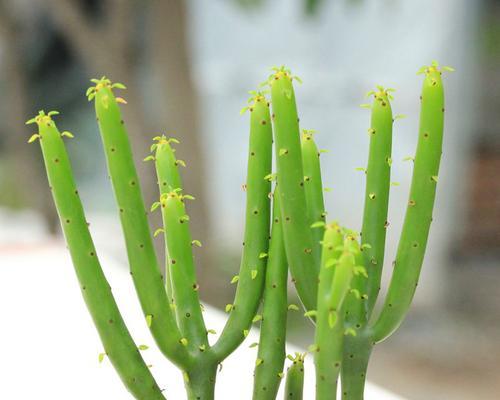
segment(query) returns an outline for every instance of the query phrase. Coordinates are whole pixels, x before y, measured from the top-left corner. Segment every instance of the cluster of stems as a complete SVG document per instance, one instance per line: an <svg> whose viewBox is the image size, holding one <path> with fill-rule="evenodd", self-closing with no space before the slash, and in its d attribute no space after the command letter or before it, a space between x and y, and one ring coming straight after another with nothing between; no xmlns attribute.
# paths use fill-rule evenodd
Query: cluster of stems
<svg viewBox="0 0 500 400"><path fill-rule="evenodd" d="M252 323L260 322L261 328L254 374L253 400L275 399L284 374L287 311L299 308L287 302L288 270L308 317L315 325L315 341L308 351L313 354L316 370L316 399L336 399L338 378L341 374L343 399L362 400L368 361L373 345L385 339L400 325L413 298L423 260L431 220L441 153L444 106L441 72L436 63L422 70L425 76L421 100L420 132L407 211L390 285L380 315L372 316L380 285L384 254L390 179L393 116L390 104L390 91L380 87L372 93L370 141L364 214L361 235L334 222L326 224L319 156L312 131L300 131L293 82L298 79L285 68L275 68L266 83L270 90L270 102L264 92L252 92L248 107L250 123L244 242L239 273L232 280L237 286L233 303L226 306L229 317L222 332L213 343L207 339L214 331L205 327L193 253L201 243L191 237L186 202L194 198L184 193L179 168L186 164L174 154L176 139L157 136L145 161L154 161L160 198L146 211L128 136L119 106L127 102L113 92L126 86L104 78L93 80L94 85L87 91L88 101L93 101L126 246L130 270L145 321L160 351L181 370L189 400L213 400L217 366L246 339ZM59 131L52 117L58 113L41 111L30 123L37 123L38 131L29 141L39 140L52 193L83 296L101 339L107 356L130 393L139 400L165 399L165 395L156 382L124 322L102 269L90 234L63 139L72 133ZM305 354L296 354L286 376L285 399L302 399ZM153 235L164 234L166 255L166 276L161 274L148 223L148 212L161 212L163 224ZM277 173L272 174L273 147Z"/></svg>

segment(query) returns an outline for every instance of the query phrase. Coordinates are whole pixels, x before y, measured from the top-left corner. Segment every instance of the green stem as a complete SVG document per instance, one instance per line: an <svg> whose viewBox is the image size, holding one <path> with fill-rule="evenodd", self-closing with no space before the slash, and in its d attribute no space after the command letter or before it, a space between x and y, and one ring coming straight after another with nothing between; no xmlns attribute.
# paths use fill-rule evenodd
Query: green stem
<svg viewBox="0 0 500 400"><path fill-rule="evenodd" d="M342 400L364 400L364 390L369 359L373 345L369 336L365 332L359 333L355 336L347 335L344 339L344 350L341 373L342 395Z"/></svg>
<svg viewBox="0 0 500 400"><path fill-rule="evenodd" d="M314 141L313 137L314 131L303 130L301 144L302 158L304 173L304 183L306 200L309 223L311 225L317 222L325 220L325 213L322 182L320 164L320 154ZM316 259L320 259L321 255L321 242L325 230L319 227L312 230L313 249Z"/></svg>
<svg viewBox="0 0 500 400"><path fill-rule="evenodd" d="M380 342L386 338L399 327L405 317L415 293L423 261L431 222L442 150L444 118L444 94L441 77L441 72L435 64L424 69L425 75L421 98L420 128L409 199L389 289L380 314L378 318L371 328L373 335L373 341Z"/></svg>
<svg viewBox="0 0 500 400"><path fill-rule="evenodd" d="M110 286L103 273L87 224L72 172L69 159L60 133L49 115L40 112L39 116L32 121L39 125L38 137L40 141L48 178L65 237L84 299L98 332L106 353L125 386L134 397L139 400L159 400L164 398L149 369L146 365L123 320L111 291Z"/></svg>
<svg viewBox="0 0 500 400"><path fill-rule="evenodd" d="M234 304L229 306L230 316L219 339L211 349L220 362L237 348L245 338L260 303L262 292L264 287L266 259L269 243L270 209L270 199L271 185L269 180L265 179L271 172L272 162L272 132L268 102L262 94L258 93L251 99L250 114L250 131L248 169L246 188L247 197L244 241L244 245Z"/></svg>
<svg viewBox="0 0 500 400"><path fill-rule="evenodd" d="M298 118L294 91L292 83L293 78L288 70L282 68L277 70L270 78L273 113L273 121L276 153L277 177L281 204L285 247L291 274L301 300L307 310L316 310L317 292L317 280L319 272L319 261L313 253L313 241L311 229L307 213L306 199L304 189L304 179Z"/></svg>
<svg viewBox="0 0 500 400"><path fill-rule="evenodd" d="M165 356L182 368L189 364L191 360L190 356L186 349L181 343L182 337L171 309L156 258L138 178L133 159L129 140L118 104L117 98L113 95L113 86L109 80L104 78L100 80L94 80L96 86L90 89L90 98L95 98L95 107L104 149L106 155L107 165L119 210L120 219L125 239L131 274L145 318L150 321L149 328L159 348Z"/></svg>
<svg viewBox="0 0 500 400"><path fill-rule="evenodd" d="M263 307L257 364L255 368L253 396L253 400L275 400L281 380L285 356L286 329L287 315L287 282L288 268L283 240L281 213L279 205L279 197L276 190L273 196L274 207L273 212L273 224L266 273L266 278L263 299Z"/></svg>
<svg viewBox="0 0 500 400"><path fill-rule="evenodd" d="M200 360L196 368L194 368L187 373L184 373L185 386L188 398L188 400L213 400L215 388L217 368L217 364L212 362L205 363Z"/></svg>
<svg viewBox="0 0 500 400"><path fill-rule="evenodd" d="M368 298L368 314L371 314L379 292L384 258L386 235L390 185L392 137L393 118L389 99L390 95L384 88L378 86L378 91L373 92L374 99L372 104L371 125L369 130L370 138L370 145L368 163L366 171L366 185L362 232L362 243L367 245L363 252L368 275L368 279L366 291Z"/></svg>
<svg viewBox="0 0 500 400"><path fill-rule="evenodd" d="M296 353L295 358L292 359L292 364L287 370L285 387L284 396L284 400L303 400L304 378L304 360L305 354Z"/></svg>

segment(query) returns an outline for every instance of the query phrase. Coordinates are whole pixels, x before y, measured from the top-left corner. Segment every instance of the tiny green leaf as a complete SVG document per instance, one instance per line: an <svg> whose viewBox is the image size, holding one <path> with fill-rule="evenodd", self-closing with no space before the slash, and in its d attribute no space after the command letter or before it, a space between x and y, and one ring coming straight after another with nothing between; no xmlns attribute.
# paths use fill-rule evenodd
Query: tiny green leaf
<svg viewBox="0 0 500 400"><path fill-rule="evenodd" d="M146 322L148 327L151 327L152 323L153 316L151 315L146 315Z"/></svg>
<svg viewBox="0 0 500 400"><path fill-rule="evenodd" d="M28 143L31 143L40 138L40 135L38 134L34 134L29 138Z"/></svg>
<svg viewBox="0 0 500 400"><path fill-rule="evenodd" d="M233 284L238 282L239 280L239 275L234 275L236 276L232 276L234 277L232 278L230 283Z"/></svg>
<svg viewBox="0 0 500 400"><path fill-rule="evenodd" d="M153 235L155 237L162 233L166 232L165 231L163 228L160 228L156 229L156 230Z"/></svg>
<svg viewBox="0 0 500 400"><path fill-rule="evenodd" d="M138 348L140 351L144 351L149 349L150 348L146 345L142 344L138 346Z"/></svg>
<svg viewBox="0 0 500 400"><path fill-rule="evenodd" d="M258 274L258 270L253 269L252 271L251 269L251 277L253 281L257 276Z"/></svg>
<svg viewBox="0 0 500 400"><path fill-rule="evenodd" d="M330 329L333 329L337 321L338 317L337 313L334 311L330 311L328 314L328 322Z"/></svg>
<svg viewBox="0 0 500 400"><path fill-rule="evenodd" d="M74 136L71 132L67 131L63 131L61 134L61 138L62 137L74 138Z"/></svg>
<svg viewBox="0 0 500 400"><path fill-rule="evenodd" d="M255 323L261 320L262 320L263 316L262 318L262 315L258 314L257 315L256 314L252 320L253 323Z"/></svg>
<svg viewBox="0 0 500 400"><path fill-rule="evenodd" d="M288 304L288 310L299 311L299 307L298 306L294 304L290 304L289 306Z"/></svg>

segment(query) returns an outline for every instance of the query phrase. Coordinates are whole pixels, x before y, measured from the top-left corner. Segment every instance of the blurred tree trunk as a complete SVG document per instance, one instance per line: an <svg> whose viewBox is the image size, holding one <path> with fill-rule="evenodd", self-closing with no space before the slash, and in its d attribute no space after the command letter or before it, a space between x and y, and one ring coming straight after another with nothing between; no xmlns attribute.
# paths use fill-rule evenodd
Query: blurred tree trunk
<svg viewBox="0 0 500 400"><path fill-rule="evenodd" d="M27 145L27 140L32 133L24 122L29 118L27 97L28 99L26 76L21 50L19 46L21 27L4 3L0 1L0 39L2 43L3 57L2 61L4 85L4 90L2 105L3 121L2 128L6 130L3 139L5 163L4 163L6 180L12 179L12 183L3 182L7 187L17 193L10 193L12 200L23 204L11 204L15 206L26 206L43 214L48 225L50 232L54 233L57 229L58 223L56 212L51 197L44 171L40 166L40 152L35 146Z"/></svg>

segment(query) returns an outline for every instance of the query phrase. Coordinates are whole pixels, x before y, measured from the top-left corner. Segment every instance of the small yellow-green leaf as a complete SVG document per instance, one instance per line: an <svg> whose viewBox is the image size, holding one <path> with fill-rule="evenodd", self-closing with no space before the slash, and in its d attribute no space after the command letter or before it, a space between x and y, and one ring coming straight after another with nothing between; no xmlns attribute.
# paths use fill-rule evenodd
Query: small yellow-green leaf
<svg viewBox="0 0 500 400"><path fill-rule="evenodd" d="M154 232L153 236L155 237L162 233L166 232L165 231L163 228L159 228Z"/></svg>
<svg viewBox="0 0 500 400"><path fill-rule="evenodd" d="M106 355L106 353L101 353L98 355L98 359L99 363L102 363Z"/></svg>
<svg viewBox="0 0 500 400"><path fill-rule="evenodd" d="M255 366L257 367L259 366L263 363L263 359L259 358L257 358L256 361Z"/></svg>
<svg viewBox="0 0 500 400"><path fill-rule="evenodd" d="M315 317L317 315L317 311L315 310L310 310L304 313L305 318L306 317Z"/></svg>
<svg viewBox="0 0 500 400"><path fill-rule="evenodd" d="M293 304L289 304L288 306L288 310L299 311L299 307L297 305Z"/></svg>
<svg viewBox="0 0 500 400"><path fill-rule="evenodd" d="M312 344L308 347L308 351L312 353L318 351L319 348L318 345L314 344Z"/></svg>
<svg viewBox="0 0 500 400"><path fill-rule="evenodd" d="M152 155L150 155L146 157L142 160L145 162L150 161L154 161L155 159L156 158Z"/></svg>
<svg viewBox="0 0 500 400"><path fill-rule="evenodd" d="M245 329L244 331L243 329L243 334L245 338L248 336L249 332L249 330Z"/></svg>
<svg viewBox="0 0 500 400"><path fill-rule="evenodd" d="M228 312L230 312L233 308L233 304L227 304L225 307L225 311Z"/></svg>
<svg viewBox="0 0 500 400"><path fill-rule="evenodd" d="M117 82L113 84L112 87L113 88L125 90L126 88L126 86L124 84Z"/></svg>
<svg viewBox="0 0 500 400"><path fill-rule="evenodd" d="M181 167L186 167L186 165L185 161L184 161L180 159L179 159L177 160L176 160L175 164L178 165L183 166Z"/></svg>
<svg viewBox="0 0 500 400"><path fill-rule="evenodd" d="M181 338L179 342L184 346L187 346L188 344L188 339L183 337L184 338Z"/></svg>
<svg viewBox="0 0 500 400"><path fill-rule="evenodd" d="M256 269L252 270L251 271L251 277L253 281L257 276L258 274L258 270L254 270Z"/></svg>
<svg viewBox="0 0 500 400"><path fill-rule="evenodd" d="M147 316L146 314L146 322L148 327L151 327L152 323L153 316L148 314Z"/></svg>
<svg viewBox="0 0 500 400"><path fill-rule="evenodd" d="M287 154L288 152L288 150L283 148L281 149L279 149L279 156L282 156Z"/></svg>
<svg viewBox="0 0 500 400"><path fill-rule="evenodd" d="M262 320L262 315L258 314L257 315L256 314L252 320L253 323L255 323L261 320Z"/></svg>
<svg viewBox="0 0 500 400"><path fill-rule="evenodd" d="M142 344L138 346L138 349L142 351L148 350L150 348L146 345Z"/></svg>
<svg viewBox="0 0 500 400"><path fill-rule="evenodd" d="M239 275L234 275L236 276L232 276L234 277L232 278L230 283L233 284L238 282L239 280Z"/></svg>
<svg viewBox="0 0 500 400"><path fill-rule="evenodd" d="M216 332L214 329L208 329L207 332L207 334L214 334L215 336Z"/></svg>
<svg viewBox="0 0 500 400"><path fill-rule="evenodd" d="M326 225L324 221L318 221L316 222L315 222L309 227L314 228L318 228L325 227L325 225Z"/></svg>
<svg viewBox="0 0 500 400"><path fill-rule="evenodd" d="M354 337L358 336L357 335L356 331L354 330L356 329L351 328L347 328L344 333L345 336L350 335Z"/></svg>
<svg viewBox="0 0 500 400"><path fill-rule="evenodd" d="M200 241L198 240L192 240L191 244L196 246L198 247L202 247L202 245Z"/></svg>
<svg viewBox="0 0 500 400"><path fill-rule="evenodd" d="M74 136L71 132L67 131L63 131L61 134L61 138L62 137L74 138Z"/></svg>
<svg viewBox="0 0 500 400"><path fill-rule="evenodd" d="M333 329L337 321L338 317L337 313L334 311L330 311L328 314L328 322L330 329Z"/></svg>
<svg viewBox="0 0 500 400"><path fill-rule="evenodd" d="M262 259L268 257L268 253L262 252L259 254L259 258Z"/></svg>
<svg viewBox="0 0 500 400"><path fill-rule="evenodd" d="M258 346L260 344L257 342L255 342L251 344L250 343L249 348L254 348Z"/></svg>
<svg viewBox="0 0 500 400"><path fill-rule="evenodd" d="M28 143L31 143L38 139L41 136L38 134L34 134L29 138Z"/></svg>

